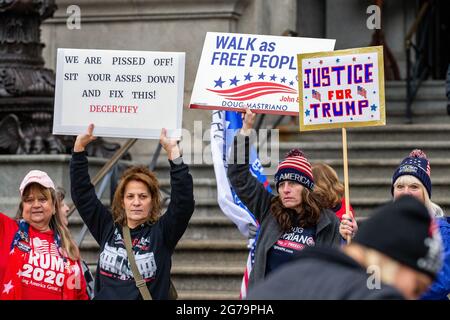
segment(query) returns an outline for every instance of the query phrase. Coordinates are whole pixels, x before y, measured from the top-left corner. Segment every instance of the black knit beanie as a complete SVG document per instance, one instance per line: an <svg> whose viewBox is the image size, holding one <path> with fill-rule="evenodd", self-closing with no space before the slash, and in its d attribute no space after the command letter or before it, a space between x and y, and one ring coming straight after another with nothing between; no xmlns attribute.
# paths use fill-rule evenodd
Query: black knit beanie
<svg viewBox="0 0 450 320"><path fill-rule="evenodd" d="M424 205L412 196L403 196L396 201L388 204L380 208L366 221L361 225L360 229L354 239L355 242L378 251L405 265L430 276L434 279L442 265L442 241L437 226L435 222Z"/></svg>

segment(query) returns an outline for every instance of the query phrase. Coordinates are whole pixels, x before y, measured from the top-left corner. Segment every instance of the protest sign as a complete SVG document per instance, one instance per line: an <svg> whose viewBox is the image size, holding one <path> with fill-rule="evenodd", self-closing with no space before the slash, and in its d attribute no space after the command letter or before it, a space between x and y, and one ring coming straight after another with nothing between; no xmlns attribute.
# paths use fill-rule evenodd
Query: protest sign
<svg viewBox="0 0 450 320"><path fill-rule="evenodd" d="M382 46L335 51L298 55L299 85L299 91L301 99L299 106L300 131L335 128L385 125L384 73L383 64L383 51Z"/></svg>
<svg viewBox="0 0 450 320"><path fill-rule="evenodd" d="M299 97L301 97L299 105L299 113L300 131L316 130L334 128L342 128L343 163L344 173L344 191L346 214L352 217L350 206L349 183L346 127L355 127L385 125L384 65L383 60L383 46L360 48L327 52L298 55L299 87ZM347 242L352 241L349 235Z"/></svg>
<svg viewBox="0 0 450 320"><path fill-rule="evenodd" d="M75 135L85 132L89 123L95 123L95 136L130 138L159 139L161 128L168 128L168 137L181 138L182 115L184 83L185 53L103 50L65 49L58 49L53 134L62 134Z"/></svg>
<svg viewBox="0 0 450 320"><path fill-rule="evenodd" d="M221 110L236 110L248 108L257 113L284 114L298 116L298 79L296 55L302 53L334 50L335 40L325 39L271 36L208 32L206 36L194 86L191 97L190 108Z"/></svg>

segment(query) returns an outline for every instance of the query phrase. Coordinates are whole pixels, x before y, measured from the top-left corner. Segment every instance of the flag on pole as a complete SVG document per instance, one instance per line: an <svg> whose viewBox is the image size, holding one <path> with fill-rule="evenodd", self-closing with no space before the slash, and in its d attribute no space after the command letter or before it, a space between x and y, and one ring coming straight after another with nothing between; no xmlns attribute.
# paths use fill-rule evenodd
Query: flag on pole
<svg viewBox="0 0 450 320"><path fill-rule="evenodd" d="M242 126L242 119L240 113L228 111L212 111L211 136L211 149L217 185L218 203L223 213L236 225L243 236L249 238L249 225L255 226L257 230L255 239L249 239L248 249L250 250L241 287L240 298L242 299L246 297L247 293L249 275L251 271L254 260L254 253L257 239L259 232L259 224L252 212L249 211L236 195L227 177L228 159L235 135ZM264 186L271 193L270 186L266 176L263 173L263 168L258 158L254 147L250 147L250 163L249 170Z"/></svg>

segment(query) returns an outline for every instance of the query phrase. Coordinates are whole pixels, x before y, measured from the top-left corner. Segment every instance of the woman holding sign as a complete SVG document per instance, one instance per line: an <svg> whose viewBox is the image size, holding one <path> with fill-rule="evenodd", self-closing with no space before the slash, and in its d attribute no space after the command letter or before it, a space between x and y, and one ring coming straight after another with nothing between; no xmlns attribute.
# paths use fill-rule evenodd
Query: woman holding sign
<svg viewBox="0 0 450 320"><path fill-rule="evenodd" d="M115 193L111 213L97 198L88 173L88 162L85 151L86 146L95 139L93 135L94 125L90 124L86 133L77 136L70 166L71 187L72 199L85 223L100 246L100 255L97 268L95 286L95 299L121 299L138 300L146 297L143 288L138 289L137 285L143 283L150 293L152 300L169 299L171 259L175 246L185 231L194 209L193 182L187 165L183 163L177 141L166 136L166 130L163 129L160 138L160 143L167 153L170 166L171 190L171 199L166 213L161 216L161 203L158 182L154 174L144 167L131 167L123 173ZM133 268L129 262L123 236L131 232L131 240L135 263L143 280L136 282Z"/></svg>
<svg viewBox="0 0 450 320"><path fill-rule="evenodd" d="M310 163L299 149L293 149L288 153L286 159L279 164L275 176L275 183L279 196L271 194L249 173L249 136L256 116L247 108L241 131L235 136L233 163L229 165L228 176L237 195L258 220L260 224L260 232L256 248L254 265L249 280L249 288L286 263L292 261L296 255L308 246L339 246L342 237L347 235L339 231L339 220L331 210L323 208L317 195L312 192L314 184Z"/></svg>

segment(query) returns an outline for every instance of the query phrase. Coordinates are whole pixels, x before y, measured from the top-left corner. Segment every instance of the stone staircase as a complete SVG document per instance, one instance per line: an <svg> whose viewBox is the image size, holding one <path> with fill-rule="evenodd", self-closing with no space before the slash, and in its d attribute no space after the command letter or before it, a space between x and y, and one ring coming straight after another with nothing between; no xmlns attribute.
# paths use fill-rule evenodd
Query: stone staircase
<svg viewBox="0 0 450 320"><path fill-rule="evenodd" d="M358 217L367 217L374 208L390 200L391 177L395 169L403 158L414 148L421 148L426 152L431 163L431 171L433 186L433 201L441 205L446 212L450 212L450 116L447 115L443 81L427 81L422 87L413 106L413 124L405 124L405 82L391 82L386 84L386 101L387 125L380 127L356 128L347 129L350 184L350 199ZM246 240L220 210L217 204L217 189L212 165L201 164L197 165L191 164L190 170L194 180L196 208L187 230L177 246L173 259L172 277L181 299L238 299L243 274L247 257ZM343 180L341 130L330 130L299 133L297 123L290 123L287 118L280 127L280 159L290 148L297 147L302 148L311 162L322 161L332 166ZM95 269L98 247L89 234L81 246L84 258ZM163 188L169 188L168 165L162 156L158 163L156 172ZM81 219L75 214L71 219L72 230L76 234L81 227ZM137 162L147 162L148 154L134 156ZM269 180L273 181L273 176L269 176Z"/></svg>

